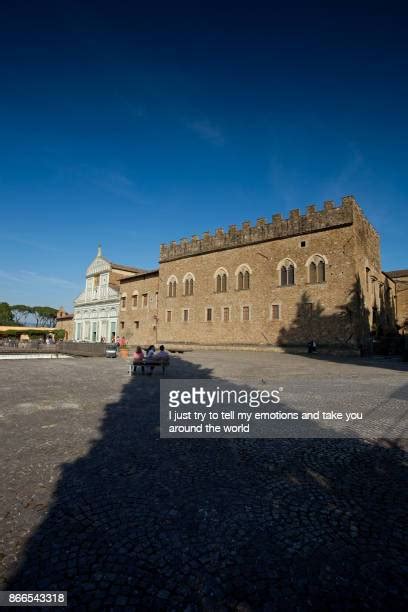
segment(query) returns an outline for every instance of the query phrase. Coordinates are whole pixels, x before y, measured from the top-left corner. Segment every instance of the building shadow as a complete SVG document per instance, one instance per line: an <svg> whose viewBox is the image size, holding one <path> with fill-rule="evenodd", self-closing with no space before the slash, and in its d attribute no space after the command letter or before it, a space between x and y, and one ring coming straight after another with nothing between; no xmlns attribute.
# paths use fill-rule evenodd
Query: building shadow
<svg viewBox="0 0 408 612"><path fill-rule="evenodd" d="M64 465L45 519L29 541L19 567L7 584L9 590L67 590L70 609L113 610L263 610L403 610L405 553L403 524L406 517L407 488L403 465L406 456L402 448L358 439L336 440L318 439L322 434L317 424L313 426L316 439L230 439L159 439L159 376L133 377L124 385L120 400L105 406L99 437L84 457ZM168 377L218 380L210 369L173 357Z"/></svg>
<svg viewBox="0 0 408 612"><path fill-rule="evenodd" d="M372 366L404 371L408 370L407 366L402 361L403 337L398 334L395 317L395 309L391 296L390 289L386 281L380 295L380 304L372 306L371 311L366 303L360 280L357 276L348 297L347 303L338 305L337 312L326 314L326 309L320 301L313 302L307 291L303 292L296 308L296 315L291 325L282 327L279 332L278 343L287 353L307 352L307 347L312 339L317 343L318 353L312 353L313 358L328 360L341 363L348 362L354 357L353 363L366 366ZM397 358L391 360L392 355Z"/></svg>

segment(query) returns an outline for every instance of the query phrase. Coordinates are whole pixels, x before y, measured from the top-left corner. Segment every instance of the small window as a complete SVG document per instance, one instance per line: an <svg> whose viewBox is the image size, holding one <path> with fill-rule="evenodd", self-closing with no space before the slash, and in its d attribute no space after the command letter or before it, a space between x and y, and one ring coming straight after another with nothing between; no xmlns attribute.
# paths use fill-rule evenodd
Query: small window
<svg viewBox="0 0 408 612"><path fill-rule="evenodd" d="M226 322L230 320L230 308L228 307L224 307L223 310L223 321Z"/></svg>
<svg viewBox="0 0 408 612"><path fill-rule="evenodd" d="M272 314L272 320L280 320L280 305L278 304L273 304L272 307L271 316Z"/></svg>
<svg viewBox="0 0 408 612"><path fill-rule="evenodd" d="M122 308L126 308L126 296L122 296L121 300L121 304Z"/></svg>
<svg viewBox="0 0 408 612"><path fill-rule="evenodd" d="M188 322L189 320L189 311L188 309L184 309L183 312L183 320L184 322Z"/></svg>
<svg viewBox="0 0 408 612"><path fill-rule="evenodd" d="M132 304L134 308L135 306L135 309L138 305L138 295L133 295L132 298Z"/></svg>
<svg viewBox="0 0 408 612"><path fill-rule="evenodd" d="M155 295L155 305L157 309L158 306L158 292L156 292Z"/></svg>
<svg viewBox="0 0 408 612"><path fill-rule="evenodd" d="M139 321L134 321L135 327L135 329L139 329Z"/></svg>
<svg viewBox="0 0 408 612"><path fill-rule="evenodd" d="M249 306L243 306L242 311L242 320L245 321L249 321L250 317L250 311Z"/></svg>
<svg viewBox="0 0 408 612"><path fill-rule="evenodd" d="M306 241L301 241L300 246L302 247L306 247Z"/></svg>
<svg viewBox="0 0 408 612"><path fill-rule="evenodd" d="M168 322L168 323L172 321L172 312L171 310L167 310L166 313L166 322Z"/></svg>
<svg viewBox="0 0 408 612"><path fill-rule="evenodd" d="M146 293L142 294L142 305L143 307L147 307L148 303L148 295L149 294Z"/></svg>
<svg viewBox="0 0 408 612"><path fill-rule="evenodd" d="M124 324L125 325L124 321L122 321L120 322L121 330L125 329L124 328Z"/></svg>
<svg viewBox="0 0 408 612"><path fill-rule="evenodd" d="M212 314L212 308L207 308L206 311L206 321L208 321L209 322L213 320Z"/></svg>

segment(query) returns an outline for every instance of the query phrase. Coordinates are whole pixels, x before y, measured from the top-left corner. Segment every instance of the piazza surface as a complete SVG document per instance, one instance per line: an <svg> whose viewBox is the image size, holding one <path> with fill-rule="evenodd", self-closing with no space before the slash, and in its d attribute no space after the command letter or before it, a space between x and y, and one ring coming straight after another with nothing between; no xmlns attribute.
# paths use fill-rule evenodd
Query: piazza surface
<svg viewBox="0 0 408 612"><path fill-rule="evenodd" d="M67 590L69 606L76 609L235 610L290 610L407 609L406 512L407 504L406 447L403 440L351 438L346 440L326 439L233 440L159 439L159 405L160 375L128 377L127 363L121 359L73 358L49 360L5 361L0 362L0 458L2 469L0 492L0 588L5 589ZM394 360L345 360L263 352L205 351L173 356L167 377L221 380L258 387L262 385L282 386L314 410L347 401L356 407L386 405L390 412L408 400L408 365Z"/></svg>

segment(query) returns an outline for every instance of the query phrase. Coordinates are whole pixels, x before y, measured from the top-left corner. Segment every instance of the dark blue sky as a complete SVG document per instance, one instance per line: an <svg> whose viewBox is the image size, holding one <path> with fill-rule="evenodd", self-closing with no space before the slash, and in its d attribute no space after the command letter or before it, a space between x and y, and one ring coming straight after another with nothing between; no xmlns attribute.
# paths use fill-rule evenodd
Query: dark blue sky
<svg viewBox="0 0 408 612"><path fill-rule="evenodd" d="M115 261L148 268L156 266L160 243L272 214L332 199L339 201L341 196L353 193L382 237L383 269L408 267L407 166L408 50L407 15L398 5L369 3L316 3L174 3L105 2L22 2L0 3L0 191L1 215L0 266L0 302L63 305L68 309L82 288L86 268L101 241L105 256Z"/></svg>

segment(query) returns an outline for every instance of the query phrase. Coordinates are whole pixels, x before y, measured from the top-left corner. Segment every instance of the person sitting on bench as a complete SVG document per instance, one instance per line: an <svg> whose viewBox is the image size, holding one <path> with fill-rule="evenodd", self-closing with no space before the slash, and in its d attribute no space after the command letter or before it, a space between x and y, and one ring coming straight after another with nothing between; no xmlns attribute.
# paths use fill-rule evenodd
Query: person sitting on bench
<svg viewBox="0 0 408 612"><path fill-rule="evenodd" d="M144 367L143 363L144 359L144 354L142 348L139 346L137 346L135 351L133 354L133 365L134 371L137 371L137 366L141 366L141 371L143 375L144 373Z"/></svg>
<svg viewBox="0 0 408 612"><path fill-rule="evenodd" d="M155 352L153 359L154 363L162 366L162 371L164 375L165 373L165 369L169 364L169 354L165 349L164 345L160 345L159 350L160 351Z"/></svg>
<svg viewBox="0 0 408 612"><path fill-rule="evenodd" d="M168 361L169 359L169 354L165 349L164 345L160 345L159 350L154 355L154 360L161 361Z"/></svg>
<svg viewBox="0 0 408 612"><path fill-rule="evenodd" d="M155 349L154 345L150 345L146 352L146 364L153 363L155 360ZM149 375L151 375L154 369L152 365L147 373Z"/></svg>

